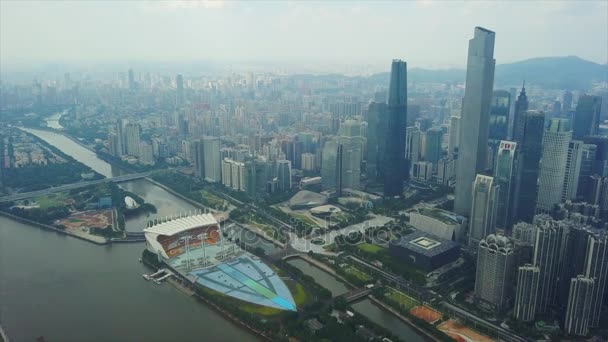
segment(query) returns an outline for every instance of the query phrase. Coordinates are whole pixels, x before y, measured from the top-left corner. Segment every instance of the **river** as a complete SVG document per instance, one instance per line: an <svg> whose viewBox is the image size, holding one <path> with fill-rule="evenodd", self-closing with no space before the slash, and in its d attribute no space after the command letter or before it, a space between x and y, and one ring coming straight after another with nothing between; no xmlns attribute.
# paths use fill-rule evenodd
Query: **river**
<svg viewBox="0 0 608 342"><path fill-rule="evenodd" d="M143 280L141 274L149 271L138 261L144 244L119 244L102 247L92 245L79 240L41 230L0 216L0 320L12 341L31 341L41 335L48 341L163 341L172 340L189 341L209 339L216 341L249 341L257 338L169 285L158 285ZM127 231L142 231L147 221L159 216L194 210L194 206L146 180L140 179L119 185L158 207L158 212L152 215L144 214L128 218L126 225ZM25 129L106 177L124 174L122 170L100 159L91 151L58 133L32 129ZM372 303L368 298L353 304L353 308L408 342L425 342L412 328ZM302 260L289 261L335 294L347 292L347 287L332 276ZM268 254L275 246L258 238L249 231L233 226L228 230L247 244L263 247Z"/></svg>

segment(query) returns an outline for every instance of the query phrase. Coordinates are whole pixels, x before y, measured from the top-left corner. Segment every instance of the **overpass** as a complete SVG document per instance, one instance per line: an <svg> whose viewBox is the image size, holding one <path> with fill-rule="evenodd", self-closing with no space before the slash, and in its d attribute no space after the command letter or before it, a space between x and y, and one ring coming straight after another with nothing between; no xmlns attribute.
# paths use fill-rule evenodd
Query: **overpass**
<svg viewBox="0 0 608 342"><path fill-rule="evenodd" d="M372 292L372 288L362 287L364 288L360 288L354 289L348 292L338 296L335 298L341 297L345 299L345 301L349 303L355 301L359 299L367 296Z"/></svg>
<svg viewBox="0 0 608 342"><path fill-rule="evenodd" d="M117 183L129 181L148 177L159 169L155 171L151 171L133 174L128 174L109 178L105 178L96 180L73 183L41 190L22 193L0 197L0 202L4 202L21 200L33 197L45 195L58 192L62 192L84 187L110 182Z"/></svg>

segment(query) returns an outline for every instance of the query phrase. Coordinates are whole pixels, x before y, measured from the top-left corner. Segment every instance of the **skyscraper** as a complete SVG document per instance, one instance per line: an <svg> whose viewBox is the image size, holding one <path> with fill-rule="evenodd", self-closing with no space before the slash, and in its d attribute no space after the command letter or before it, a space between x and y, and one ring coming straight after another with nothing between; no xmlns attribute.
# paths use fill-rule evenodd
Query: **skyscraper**
<svg viewBox="0 0 608 342"><path fill-rule="evenodd" d="M291 162L288 160L277 160L277 176L279 189L282 191L288 191L292 188L291 173Z"/></svg>
<svg viewBox="0 0 608 342"><path fill-rule="evenodd" d="M495 61L493 56L495 33L480 27L476 27L474 37L469 42L467 68L466 85L460 122L459 149L457 164L455 198L454 208L455 212L461 215L468 215L471 211L471 185L475 180L476 175L484 172L487 152L489 114L493 88Z"/></svg>
<svg viewBox="0 0 608 342"><path fill-rule="evenodd" d="M572 137L569 121L565 119L552 118L544 136L542 148L542 156L539 173L538 184L538 196L536 208L536 213L550 213L554 205L561 203L566 172L569 145Z"/></svg>
<svg viewBox="0 0 608 342"><path fill-rule="evenodd" d="M436 169L436 164L442 156L442 148L443 132L440 127L432 127L425 132L425 153L424 160L433 164ZM406 153L407 156L407 150Z"/></svg>
<svg viewBox="0 0 608 342"><path fill-rule="evenodd" d="M490 108L489 129L489 139L496 141L507 139L509 115L511 96L509 92L505 90L497 90L493 92L492 101Z"/></svg>
<svg viewBox="0 0 608 342"><path fill-rule="evenodd" d="M127 124L125 128L126 154L133 156L139 156L140 136L140 124L131 123Z"/></svg>
<svg viewBox="0 0 608 342"><path fill-rule="evenodd" d="M498 312L502 311L511 299L512 293L511 277L514 258L514 253L512 241L505 236L490 234L479 242L479 246L477 256L477 263L475 287L475 297L479 304L493 311Z"/></svg>
<svg viewBox="0 0 608 342"><path fill-rule="evenodd" d="M587 250L585 260L585 276L594 280L595 286L592 293L592 300L590 317L588 326L595 327L599 326L604 297L606 296L606 284L608 284L608 233L605 231L595 231L588 236Z"/></svg>
<svg viewBox="0 0 608 342"><path fill-rule="evenodd" d="M583 276L584 275L580 275L575 278L571 278L571 282L566 315L564 323L564 330L566 334L584 336L588 334L589 320L592 307L593 293L595 286L594 280Z"/></svg>
<svg viewBox="0 0 608 342"><path fill-rule="evenodd" d="M573 133L574 139L581 139L588 135L596 135L599 130L600 114L602 98L599 96L581 95L578 100L577 106L574 114L573 125Z"/></svg>
<svg viewBox="0 0 608 342"><path fill-rule="evenodd" d="M204 176L206 181L211 182L221 182L221 162L220 149L221 145L219 137L211 137L209 136L202 139L204 163Z"/></svg>
<svg viewBox="0 0 608 342"><path fill-rule="evenodd" d="M571 91L568 90L564 92L562 99L562 108L563 112L567 112L566 113L571 110L572 107L573 95Z"/></svg>
<svg viewBox="0 0 608 342"><path fill-rule="evenodd" d="M502 140L499 145L496 160L496 164L494 168L494 180L499 187L499 191L497 207L497 218L496 223L499 228L506 229L510 227L513 222L515 202L514 197L515 185L517 177L517 166L516 161L517 143L509 141Z"/></svg>
<svg viewBox="0 0 608 342"><path fill-rule="evenodd" d="M549 304L553 301L556 286L559 267L560 244L562 235L561 228L557 223L548 218L536 216L535 219L537 225L535 246L533 260L533 264L540 269L538 294L537 301L537 313L545 313ZM540 218L542 220L536 221Z"/></svg>
<svg viewBox="0 0 608 342"><path fill-rule="evenodd" d="M421 148L421 133L419 129L415 126L411 126L406 128L406 142L405 153L407 161L409 168L408 172L412 175L413 170L413 166L420 160Z"/></svg>
<svg viewBox="0 0 608 342"><path fill-rule="evenodd" d="M478 174L472 185L472 202L469 223L469 246L474 247L478 246L479 242L487 236L494 233L496 226L496 212L498 199L499 189L494 181L493 177L481 175Z"/></svg>
<svg viewBox="0 0 608 342"><path fill-rule="evenodd" d="M579 177L577 191L577 195L586 199L586 195L591 191L591 177L593 173L593 168L595 163L596 157L596 153L597 147L593 144L588 144L584 143L582 147L581 152L581 163L579 173Z"/></svg>
<svg viewBox="0 0 608 342"><path fill-rule="evenodd" d="M526 119L525 117L528 110L528 101L527 96L525 90L525 82L515 103L513 123L513 128L512 139L516 141L521 143L523 141L525 128L526 124Z"/></svg>
<svg viewBox="0 0 608 342"><path fill-rule="evenodd" d="M583 152L583 142L579 140L572 140L569 144L568 151L562 197L562 201L565 201L569 199L575 199L577 195Z"/></svg>
<svg viewBox="0 0 608 342"><path fill-rule="evenodd" d="M537 184L539 172L541 155L542 151L544 130L544 113L535 111L526 111L521 119L522 123L520 151L520 178L516 194L518 197L517 202L517 219L531 223L534 217L537 199Z"/></svg>
<svg viewBox="0 0 608 342"><path fill-rule="evenodd" d="M459 130L460 116L452 116L450 119L449 140L448 141L448 156L455 158L454 154L458 151L459 141L459 134L460 134Z"/></svg>
<svg viewBox="0 0 608 342"><path fill-rule="evenodd" d="M388 197L401 196L403 192L403 183L407 176L407 169L405 157L405 140L407 112L407 67L406 62L399 60L393 60L391 68L391 75L388 99L388 111L387 130L383 171L384 173L384 195Z"/></svg>
<svg viewBox="0 0 608 342"><path fill-rule="evenodd" d="M388 108L386 103L380 103L372 102L369 106L367 113L368 130L367 133L367 158L366 169L367 177L372 180L377 180L381 178L383 174L381 169L384 152L384 145L383 143L387 133L387 128Z"/></svg>
<svg viewBox="0 0 608 342"><path fill-rule="evenodd" d="M533 321L535 316L536 310L540 271L539 267L529 264L527 264L518 268L516 293L514 307L514 315L517 320L528 322Z"/></svg>
<svg viewBox="0 0 608 342"><path fill-rule="evenodd" d="M200 179L204 179L205 177L205 164L204 151L203 142L202 140L198 140L194 142L194 150L195 148L194 157L194 164L195 176Z"/></svg>

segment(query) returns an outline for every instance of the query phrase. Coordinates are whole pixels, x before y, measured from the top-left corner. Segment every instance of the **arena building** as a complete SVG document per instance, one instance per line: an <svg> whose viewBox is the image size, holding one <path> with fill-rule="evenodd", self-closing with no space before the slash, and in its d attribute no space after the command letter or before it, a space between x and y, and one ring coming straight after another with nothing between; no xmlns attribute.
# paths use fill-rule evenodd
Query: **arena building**
<svg viewBox="0 0 608 342"><path fill-rule="evenodd" d="M391 256L412 264L428 272L432 271L442 266L458 259L460 255L460 251L459 244L452 241L440 239L432 235L418 231L392 241L389 245L389 252Z"/></svg>
<svg viewBox="0 0 608 342"><path fill-rule="evenodd" d="M251 254L240 249L237 245L223 237L218 223L212 214L198 213L190 216L182 216L166 220L147 227L144 231L147 249L151 252L156 254L159 260L193 281L218 292L247 302L283 310L296 311L296 305L288 288L278 275L267 265L263 261Z"/></svg>

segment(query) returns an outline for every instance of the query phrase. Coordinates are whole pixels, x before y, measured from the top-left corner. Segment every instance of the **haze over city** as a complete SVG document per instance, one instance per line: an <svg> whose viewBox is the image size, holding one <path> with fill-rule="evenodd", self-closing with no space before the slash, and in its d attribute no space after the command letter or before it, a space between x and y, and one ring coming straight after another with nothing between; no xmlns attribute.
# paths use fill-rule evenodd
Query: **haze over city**
<svg viewBox="0 0 608 342"><path fill-rule="evenodd" d="M496 59L499 65L535 57L575 55L600 64L608 63L608 52L603 43L608 41L608 3L604 1L522 1L510 2L476 1L334 2L263 2L195 1L2 1L0 5L0 33L1 65L5 71L43 65L73 63L80 65L155 62L215 62L250 65L276 63L280 65L301 65L302 69L312 66L326 72L346 71L344 66L367 65L369 72L385 71L387 58L406 58L411 67L437 68L464 67L466 63L466 52L461 42L467 39L472 26L491 26L497 33Z"/></svg>

